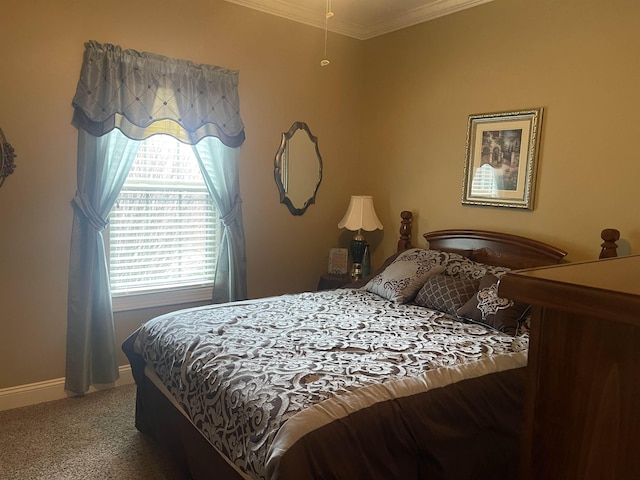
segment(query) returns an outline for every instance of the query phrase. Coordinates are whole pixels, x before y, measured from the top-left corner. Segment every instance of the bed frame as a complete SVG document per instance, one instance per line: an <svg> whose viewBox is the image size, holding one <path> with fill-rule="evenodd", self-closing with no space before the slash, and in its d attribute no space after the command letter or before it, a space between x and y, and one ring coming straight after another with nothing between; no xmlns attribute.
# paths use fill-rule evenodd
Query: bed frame
<svg viewBox="0 0 640 480"><path fill-rule="evenodd" d="M186 478L238 479L243 477L239 472L226 462L192 424L144 373L145 364L142 358L133 349L135 334L125 341L122 348L129 359L137 386L136 417L136 428L151 437L171 455L184 470ZM430 248L459 253L473 260L488 264L506 266L513 269L533 267L558 263L567 255L565 251L547 244L516 235L477 230L442 230L423 234ZM411 247L412 213L404 210L401 214L400 239L398 243L398 252Z"/></svg>

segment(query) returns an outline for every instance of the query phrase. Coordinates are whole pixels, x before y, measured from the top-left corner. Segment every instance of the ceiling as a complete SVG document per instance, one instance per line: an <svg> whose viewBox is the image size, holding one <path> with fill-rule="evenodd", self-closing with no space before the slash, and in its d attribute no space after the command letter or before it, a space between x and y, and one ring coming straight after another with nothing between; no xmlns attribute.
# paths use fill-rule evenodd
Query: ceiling
<svg viewBox="0 0 640 480"><path fill-rule="evenodd" d="M363 40L397 30L492 1L493 0L224 0L226 1L309 25L324 28L328 1L334 16L326 22L330 31Z"/></svg>

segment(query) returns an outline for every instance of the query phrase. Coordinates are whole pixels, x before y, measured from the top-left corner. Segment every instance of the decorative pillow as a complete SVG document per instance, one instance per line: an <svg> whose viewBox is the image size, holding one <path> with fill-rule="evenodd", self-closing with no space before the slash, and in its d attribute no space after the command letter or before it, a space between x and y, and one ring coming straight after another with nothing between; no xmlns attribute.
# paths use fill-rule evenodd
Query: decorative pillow
<svg viewBox="0 0 640 480"><path fill-rule="evenodd" d="M500 278L502 275L510 270L509 268L500 266L493 266L474 261L459 254L451 252L453 253L447 253L448 257L444 262L446 268L445 273L450 276L472 278L480 281L486 274L490 273Z"/></svg>
<svg viewBox="0 0 640 480"><path fill-rule="evenodd" d="M521 302L518 302L498 296L498 286L499 278L492 274L487 274L481 281L477 294L475 295L457 311L458 316L489 326L510 335L515 335L519 324L520 320L524 319L529 309L529 305Z"/></svg>
<svg viewBox="0 0 640 480"><path fill-rule="evenodd" d="M455 315L458 309L477 293L480 284L477 280L461 277L454 277L444 274L440 274L429 277L416 296L415 303L418 305L450 314Z"/></svg>
<svg viewBox="0 0 640 480"><path fill-rule="evenodd" d="M440 273L445 269L440 264L440 252L423 249L411 249L402 253L379 274L370 280L363 288L367 291L374 293L397 303L405 303L413 299L416 293L430 276Z"/></svg>

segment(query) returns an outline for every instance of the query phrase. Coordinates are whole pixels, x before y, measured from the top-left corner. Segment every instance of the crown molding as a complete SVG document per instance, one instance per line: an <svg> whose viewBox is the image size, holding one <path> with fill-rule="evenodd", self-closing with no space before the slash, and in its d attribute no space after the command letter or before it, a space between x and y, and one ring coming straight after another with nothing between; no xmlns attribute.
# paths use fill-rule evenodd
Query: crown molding
<svg viewBox="0 0 640 480"><path fill-rule="evenodd" d="M397 15L388 16L381 21L368 23L360 23L354 20L341 18L336 15L328 21L328 30L332 32L362 40L368 39L431 20L489 2L494 0L434 0L417 7L398 11ZM315 27L324 28L326 23L324 17L317 9L283 0L225 0L225 1ZM391 0L395 2L399 0Z"/></svg>
<svg viewBox="0 0 640 480"><path fill-rule="evenodd" d="M367 26L365 30L356 38L363 40L369 39L378 36L432 20L451 14L489 2L494 0L441 0L420 6L410 10L400 12L397 16L391 17L383 21Z"/></svg>

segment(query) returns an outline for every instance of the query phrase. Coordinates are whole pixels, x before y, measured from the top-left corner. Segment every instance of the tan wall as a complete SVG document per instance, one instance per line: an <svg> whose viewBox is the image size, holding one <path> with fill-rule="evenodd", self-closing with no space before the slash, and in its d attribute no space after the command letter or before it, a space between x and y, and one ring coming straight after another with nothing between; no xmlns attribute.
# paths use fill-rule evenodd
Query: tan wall
<svg viewBox="0 0 640 480"><path fill-rule="evenodd" d="M474 228L493 229L531 236L566 249L572 262L598 257L601 228L616 227L622 232L622 253L640 252L639 200L637 183L640 176L640 151L638 147L640 100L640 34L640 3L634 0L497 0L490 3L365 42L365 102L363 130L367 139L362 157L377 167L367 170L383 223L393 221L401 209L415 210L418 234L441 228ZM545 107L535 208L532 212L491 207L461 206L461 191L468 115L531 108ZM393 235L387 235L377 260L395 248ZM424 240L416 234L413 242L424 245Z"/></svg>
<svg viewBox="0 0 640 480"><path fill-rule="evenodd" d="M177 9L178 2L151 0L12 2L3 5L3 19L0 37L0 125L18 154L16 171L0 189L0 388L64 377L67 286L72 208L70 202L75 192L77 131L71 126L72 102L86 40L91 40L239 70L241 111L248 137L241 150L241 185L247 244L249 296L255 297L314 288L325 267L328 249L337 244L340 233L336 226L348 203L358 145L352 135L359 122L362 42L335 35L330 38L330 68L322 69L323 31L221 1L197 0ZM293 217L280 201L273 175L273 161L281 136L296 120L305 121L318 138L326 173L316 201L303 217ZM116 315L117 337L121 341L142 322L163 311L156 309Z"/></svg>

